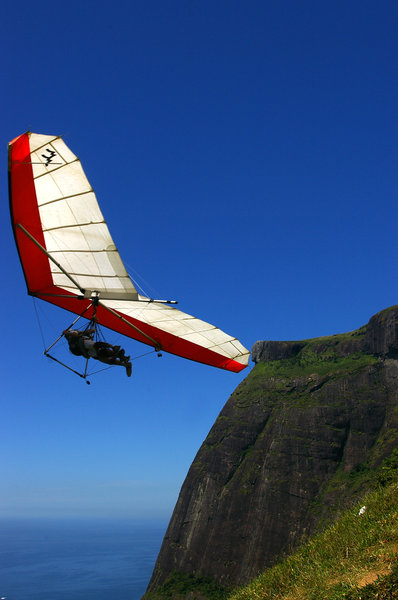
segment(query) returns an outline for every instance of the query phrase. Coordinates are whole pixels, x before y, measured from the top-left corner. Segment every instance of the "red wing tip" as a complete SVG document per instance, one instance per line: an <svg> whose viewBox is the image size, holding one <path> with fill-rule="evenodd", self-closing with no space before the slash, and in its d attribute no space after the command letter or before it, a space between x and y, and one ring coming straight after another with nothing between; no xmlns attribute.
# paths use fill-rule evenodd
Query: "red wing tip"
<svg viewBox="0 0 398 600"><path fill-rule="evenodd" d="M11 146L15 144L18 140L24 136L29 135L30 133L30 131L28 131L16 137L12 140L10 141L8 145Z"/></svg>
<svg viewBox="0 0 398 600"><path fill-rule="evenodd" d="M249 364L243 364L234 360L231 360L226 363L224 368L227 370L237 373L241 371L246 368Z"/></svg>

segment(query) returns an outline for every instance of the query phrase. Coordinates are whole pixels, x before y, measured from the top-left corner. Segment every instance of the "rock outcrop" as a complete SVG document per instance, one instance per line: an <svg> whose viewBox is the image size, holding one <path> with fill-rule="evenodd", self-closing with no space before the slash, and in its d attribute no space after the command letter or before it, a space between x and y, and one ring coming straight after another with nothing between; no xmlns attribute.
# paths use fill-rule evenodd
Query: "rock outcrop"
<svg viewBox="0 0 398 600"><path fill-rule="evenodd" d="M258 342L254 345L252 357L256 365L227 402L195 458L183 486L163 543L148 590L150 595L174 572L210 578L226 588L246 583L283 554L293 550L306 536L311 535L346 505L365 492L370 476L398 443L398 307L392 307L372 317L367 325L351 333L294 342Z"/></svg>

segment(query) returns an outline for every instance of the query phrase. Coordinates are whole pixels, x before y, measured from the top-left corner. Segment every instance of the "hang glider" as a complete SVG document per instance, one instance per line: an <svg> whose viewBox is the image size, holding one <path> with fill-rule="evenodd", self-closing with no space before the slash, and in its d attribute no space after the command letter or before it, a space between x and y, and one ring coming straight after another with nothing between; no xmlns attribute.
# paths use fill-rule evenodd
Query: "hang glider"
<svg viewBox="0 0 398 600"><path fill-rule="evenodd" d="M98 323L124 335L160 350L192 360L238 373L248 365L249 353L238 340L212 325L178 310L163 301L153 300L139 294L125 268L103 217L93 190L85 175L80 162L60 137L26 132L9 143L9 181L11 217L16 242L29 294L58 306L78 315L84 313L87 320L95 316Z"/></svg>

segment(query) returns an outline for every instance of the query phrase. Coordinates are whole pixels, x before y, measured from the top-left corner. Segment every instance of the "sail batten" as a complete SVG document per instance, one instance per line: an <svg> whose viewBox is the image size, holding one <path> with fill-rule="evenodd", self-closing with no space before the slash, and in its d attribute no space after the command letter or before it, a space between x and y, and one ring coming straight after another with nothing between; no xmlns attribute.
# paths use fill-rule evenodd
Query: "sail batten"
<svg viewBox="0 0 398 600"><path fill-rule="evenodd" d="M70 200L71 199L78 198L81 200L83 196L85 196L91 193L93 193L93 189L87 191L76 194L73 194L69 196L65 196L61 198L56 198L52 200L46 202L42 202L40 205L41 207L49 205L57 202Z"/></svg>
<svg viewBox="0 0 398 600"><path fill-rule="evenodd" d="M128 274L103 216L94 192L77 157L59 136L50 136L28 132L14 139L9 145L10 206L14 233L29 294L33 295L79 315L86 309L88 319L92 313L90 296L99 296L100 300L96 315L98 322L129 337L188 359L237 372L248 365L249 353L236 338L225 333L218 328L166 304L141 297Z"/></svg>

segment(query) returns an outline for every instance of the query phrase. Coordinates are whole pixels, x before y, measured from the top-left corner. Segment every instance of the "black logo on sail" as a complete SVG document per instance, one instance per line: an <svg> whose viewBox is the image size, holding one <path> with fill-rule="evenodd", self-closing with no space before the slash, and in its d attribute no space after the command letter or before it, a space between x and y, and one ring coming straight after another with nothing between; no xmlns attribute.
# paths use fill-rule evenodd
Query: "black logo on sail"
<svg viewBox="0 0 398 600"><path fill-rule="evenodd" d="M46 154L42 154L41 156L46 160L45 165L46 166L48 166L51 162L52 164L53 159L56 155L56 152L50 149L46 149L45 152L50 154L47 157Z"/></svg>

